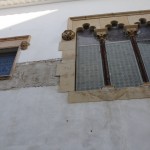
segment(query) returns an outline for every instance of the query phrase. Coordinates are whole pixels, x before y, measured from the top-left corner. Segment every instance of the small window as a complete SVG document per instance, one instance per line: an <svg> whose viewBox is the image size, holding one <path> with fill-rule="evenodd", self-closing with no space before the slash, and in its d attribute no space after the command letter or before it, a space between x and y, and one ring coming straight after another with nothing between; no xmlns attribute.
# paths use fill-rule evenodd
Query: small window
<svg viewBox="0 0 150 150"><path fill-rule="evenodd" d="M29 45L30 37L29 35L26 35L24 36L9 37L5 38L0 38L0 80L7 79L8 79L12 76L18 56L21 50L25 50L27 49Z"/></svg>
<svg viewBox="0 0 150 150"><path fill-rule="evenodd" d="M18 47L14 47L12 48L8 48L0 49L0 78L8 77L12 75L11 74L14 64L17 53Z"/></svg>

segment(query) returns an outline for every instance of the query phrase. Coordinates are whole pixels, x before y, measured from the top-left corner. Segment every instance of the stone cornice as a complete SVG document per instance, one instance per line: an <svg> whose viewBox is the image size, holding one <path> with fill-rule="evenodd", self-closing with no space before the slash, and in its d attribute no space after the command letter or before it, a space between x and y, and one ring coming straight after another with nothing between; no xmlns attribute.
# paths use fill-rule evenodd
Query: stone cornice
<svg viewBox="0 0 150 150"><path fill-rule="evenodd" d="M0 9L8 8L15 7L27 6L32 5L37 5L42 4L53 3L66 2L70 2L74 0L0 0Z"/></svg>
<svg viewBox="0 0 150 150"><path fill-rule="evenodd" d="M143 15L150 14L150 10L139 10L141 11L137 10L139 11L132 11L124 12L110 13L102 14L92 15L84 16L70 17L69 20L73 21L84 20L93 19L104 18L117 17L128 16L139 15Z"/></svg>

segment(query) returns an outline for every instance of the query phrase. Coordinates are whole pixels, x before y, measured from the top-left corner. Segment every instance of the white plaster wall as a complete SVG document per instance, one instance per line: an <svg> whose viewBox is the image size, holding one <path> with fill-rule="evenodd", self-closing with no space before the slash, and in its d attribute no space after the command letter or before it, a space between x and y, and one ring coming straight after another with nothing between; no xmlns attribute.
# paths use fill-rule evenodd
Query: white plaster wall
<svg viewBox="0 0 150 150"><path fill-rule="evenodd" d="M24 35L28 34L32 36L30 48L26 51L22 52L20 57L19 62L33 61L49 59L54 58L60 58L62 53L58 51L58 45L61 38L61 34L67 27L67 19L71 16L91 15L96 14L115 12L131 11L149 9L150 1L146 0L139 1L135 0L125 0L127 1L121 0L82 0L84 1L79 1L59 3L42 5L17 8L8 9L0 10L0 37L6 37L11 36Z"/></svg>
<svg viewBox="0 0 150 150"><path fill-rule="evenodd" d="M67 93L58 93L57 87L51 87L24 88L4 91L0 91L0 150L150 150L150 99L140 100L120 101L74 104L67 104ZM129 0L89 0L85 1L82 1L58 4L43 5L0 10L0 37L5 37L30 34L32 36L31 45L27 51L23 51L19 60L19 62L23 62L48 59L61 57L61 53L58 50L58 45L62 32L66 29L68 17L72 16L87 15L103 13L114 12L149 9L150 1L144 0L141 3L136 0L129 1Z"/></svg>
<svg viewBox="0 0 150 150"><path fill-rule="evenodd" d="M66 94L58 93L56 87L41 87L37 88L25 88L16 90L2 91L0 93L0 149L3 150L150 150L150 99L143 100L118 101L72 104L68 104L66 100L67 96Z"/></svg>

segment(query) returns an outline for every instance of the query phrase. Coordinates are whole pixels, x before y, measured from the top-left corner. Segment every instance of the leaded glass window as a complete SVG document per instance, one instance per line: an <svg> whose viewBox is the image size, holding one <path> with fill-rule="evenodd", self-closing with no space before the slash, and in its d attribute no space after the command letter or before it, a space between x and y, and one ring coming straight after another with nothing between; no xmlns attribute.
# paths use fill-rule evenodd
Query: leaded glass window
<svg viewBox="0 0 150 150"><path fill-rule="evenodd" d="M108 63L110 75L111 84L116 87L133 87L142 84L142 80L136 59L134 53L132 45L129 39L125 34L123 29L123 25L121 24L118 25L116 22L116 25L112 25L108 30L108 34L106 42L106 47Z"/></svg>
<svg viewBox="0 0 150 150"><path fill-rule="evenodd" d="M77 49L76 54L77 52L76 61L76 90L85 90L98 89L104 86L103 71L102 67L102 63L100 51L100 45L98 39L94 36L94 32L89 29L85 29L84 31L77 32Z"/></svg>
<svg viewBox="0 0 150 150"><path fill-rule="evenodd" d="M77 36L76 59L76 91L84 90L88 90L99 89L105 86L109 86L109 85L113 86L117 88L132 87L141 86L144 82L148 82L145 78L147 74L150 81L150 78L150 37L150 23L141 22L140 29L137 36L131 36L125 32L123 23L119 25L117 21L111 21L111 25L107 25L108 32L106 37L100 37L98 34L98 39L95 35L94 32L87 27L77 32ZM110 79L107 85L106 79Z"/></svg>
<svg viewBox="0 0 150 150"><path fill-rule="evenodd" d="M16 56L17 50L19 48L3 48L5 49L0 49L0 77L7 76L9 76L11 72L11 70L13 66L14 61Z"/></svg>

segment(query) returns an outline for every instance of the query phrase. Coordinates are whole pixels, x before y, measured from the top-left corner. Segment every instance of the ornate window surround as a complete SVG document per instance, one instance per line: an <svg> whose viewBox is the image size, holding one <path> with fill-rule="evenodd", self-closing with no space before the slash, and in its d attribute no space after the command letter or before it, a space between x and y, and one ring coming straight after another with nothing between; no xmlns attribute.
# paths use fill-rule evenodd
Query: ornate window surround
<svg viewBox="0 0 150 150"><path fill-rule="evenodd" d="M31 36L29 35L25 35L23 36L10 37L4 38L0 38L0 54L3 53L7 53L12 52L11 47L12 49L16 48L17 49L16 51L16 55L11 68L10 73L9 75L4 75L0 76L0 80L10 79L12 76L13 72L15 68L15 66L19 57L21 49L22 50L26 50L30 44L29 44Z"/></svg>
<svg viewBox="0 0 150 150"><path fill-rule="evenodd" d="M67 30L64 31L62 35L62 39L59 46L59 50L62 51L62 63L57 66L57 70L56 75L60 76L60 80L59 91L62 92L68 92L68 103L87 102L101 101L106 100L106 101L115 100L122 100L150 98L150 82L145 83L142 85L138 87L116 88L115 88L111 86L106 86L101 89L95 90L79 91L75 91L75 72L76 50L76 31L80 29L82 29L83 24L88 23L92 26L96 27L96 29L97 35L101 36L105 36L107 33L106 25L110 24L110 22L114 20L124 24L125 26L125 31L132 34L133 33L138 30L138 25L134 24L139 21L140 18L144 18L150 21L150 10L145 10L147 11L142 11L126 12L116 13L97 15L87 16L73 17L69 18Z"/></svg>

